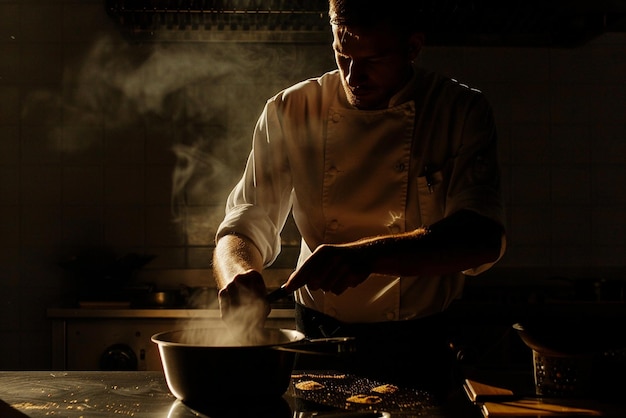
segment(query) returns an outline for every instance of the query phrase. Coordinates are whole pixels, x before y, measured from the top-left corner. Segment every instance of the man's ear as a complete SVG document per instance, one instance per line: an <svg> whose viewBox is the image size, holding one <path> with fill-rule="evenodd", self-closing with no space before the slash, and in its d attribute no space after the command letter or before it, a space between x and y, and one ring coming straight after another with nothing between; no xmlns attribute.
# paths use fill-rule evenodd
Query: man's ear
<svg viewBox="0 0 626 418"><path fill-rule="evenodd" d="M424 44L424 40L425 36L423 32L418 32L412 34L409 40L409 48L410 60L413 61L417 58Z"/></svg>

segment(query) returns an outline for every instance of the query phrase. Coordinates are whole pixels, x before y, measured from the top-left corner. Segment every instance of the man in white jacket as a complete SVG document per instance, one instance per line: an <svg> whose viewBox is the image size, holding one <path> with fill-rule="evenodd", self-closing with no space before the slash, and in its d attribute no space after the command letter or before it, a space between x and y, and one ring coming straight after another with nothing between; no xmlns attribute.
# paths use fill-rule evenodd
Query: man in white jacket
<svg viewBox="0 0 626 418"><path fill-rule="evenodd" d="M287 88L268 100L254 131L252 148L243 176L228 198L225 217L218 229L213 264L223 318L232 323L240 312L254 313L245 320L248 325L261 324L269 312L262 272L280 253L280 233L290 211L302 236L300 258L285 288L295 291L297 327L309 337L348 335L356 337L357 349L350 371L443 392L449 388L449 356L445 312L450 303L461 295L465 277L478 274L492 266L505 252L504 212L500 192L500 173L497 158L497 136L490 106L480 91L415 66L424 38L415 1L329 0L329 12L337 69Z"/></svg>

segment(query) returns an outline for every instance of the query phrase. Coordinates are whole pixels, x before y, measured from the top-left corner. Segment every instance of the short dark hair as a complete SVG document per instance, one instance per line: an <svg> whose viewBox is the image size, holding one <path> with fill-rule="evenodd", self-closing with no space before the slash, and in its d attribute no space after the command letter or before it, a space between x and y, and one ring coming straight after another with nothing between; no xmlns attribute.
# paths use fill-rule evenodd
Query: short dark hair
<svg viewBox="0 0 626 418"><path fill-rule="evenodd" d="M382 24L388 24L400 33L408 33L421 32L425 29L423 28L425 6L424 2L417 0L329 0L329 18L331 24L343 26L371 27Z"/></svg>

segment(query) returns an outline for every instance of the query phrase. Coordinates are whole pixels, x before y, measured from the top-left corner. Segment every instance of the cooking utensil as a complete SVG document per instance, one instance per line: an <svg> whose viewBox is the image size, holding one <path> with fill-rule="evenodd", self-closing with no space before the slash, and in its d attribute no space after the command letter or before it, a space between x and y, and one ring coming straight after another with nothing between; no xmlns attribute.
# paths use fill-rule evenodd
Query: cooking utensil
<svg viewBox="0 0 626 418"><path fill-rule="evenodd" d="M276 289L269 293L266 297L266 301L269 303L273 303L290 295L293 292L286 290L286 288L284 284L282 286Z"/></svg>
<svg viewBox="0 0 626 418"><path fill-rule="evenodd" d="M254 343L236 339L228 328L202 328L167 331L153 335L151 339L158 347L167 384L174 397L186 402L196 402L219 401L235 398L240 402L245 402L251 399L263 399L282 396L287 390L290 380L296 353L331 355L344 355L354 351L353 338L337 338L307 339L300 331L285 329L265 328L255 331Z"/></svg>
<svg viewBox="0 0 626 418"><path fill-rule="evenodd" d="M355 411L367 412L377 412L386 411L395 416L406 418L427 415L432 418L436 415L426 414L428 410L438 406L438 401L434 395L425 390L405 385L396 385L384 380L370 378L360 374L342 373L330 370L314 370L293 373L289 393L294 395L305 410L319 411L319 407L307 408L306 405L322 405L327 408L333 408ZM375 397L375 404L364 404L353 402L358 395ZM315 390L302 389L303 384L313 381L321 385ZM329 409L331 416L336 417L344 415L334 415L335 411Z"/></svg>

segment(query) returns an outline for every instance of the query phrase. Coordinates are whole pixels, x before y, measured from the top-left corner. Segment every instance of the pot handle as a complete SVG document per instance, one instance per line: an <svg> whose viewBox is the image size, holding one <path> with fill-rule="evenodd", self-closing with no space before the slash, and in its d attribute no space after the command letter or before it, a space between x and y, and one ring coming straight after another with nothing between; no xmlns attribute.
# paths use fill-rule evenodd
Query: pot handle
<svg viewBox="0 0 626 418"><path fill-rule="evenodd" d="M272 346L274 349L304 354L337 356L348 355L356 351L356 339L353 337L331 337L329 338L306 339L283 345Z"/></svg>
<svg viewBox="0 0 626 418"><path fill-rule="evenodd" d="M286 290L286 288L284 284L282 286L274 290L266 295L266 301L270 304L282 299L294 292Z"/></svg>

